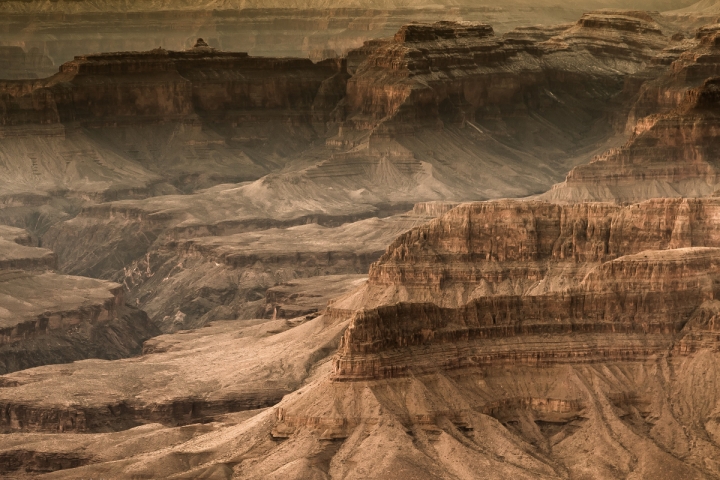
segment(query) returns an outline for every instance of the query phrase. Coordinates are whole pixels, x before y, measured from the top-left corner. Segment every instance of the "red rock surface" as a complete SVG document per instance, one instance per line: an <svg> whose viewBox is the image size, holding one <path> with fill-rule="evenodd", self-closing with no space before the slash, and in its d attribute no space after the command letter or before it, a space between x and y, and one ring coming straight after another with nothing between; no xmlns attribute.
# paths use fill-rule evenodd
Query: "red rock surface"
<svg viewBox="0 0 720 480"><path fill-rule="evenodd" d="M671 64L665 74L644 84L628 120L634 134L625 145L597 157L589 164L576 167L568 175L564 183L557 185L543 197L566 202L594 200L638 201L654 197L704 196L713 194L717 188L718 76L720 72L719 35L715 26L699 29L696 40L686 44L682 53Z"/></svg>
<svg viewBox="0 0 720 480"><path fill-rule="evenodd" d="M498 356L497 361L548 363L570 361L596 361L609 357L645 356L664 352L701 304L717 298L717 263L720 232L711 219L718 217L720 202L714 199L654 200L626 207L611 204L555 205L549 203L506 201L462 205L426 225L401 236L371 269L367 289L330 306L334 315L343 315L357 305L361 311L352 314L352 322L344 337L334 367L338 379L379 378L494 362L493 358L480 355L489 339L544 335L618 335L617 350L580 351L579 357L547 351L515 352L509 357ZM641 333L655 339L640 350L622 346L624 335Z"/></svg>

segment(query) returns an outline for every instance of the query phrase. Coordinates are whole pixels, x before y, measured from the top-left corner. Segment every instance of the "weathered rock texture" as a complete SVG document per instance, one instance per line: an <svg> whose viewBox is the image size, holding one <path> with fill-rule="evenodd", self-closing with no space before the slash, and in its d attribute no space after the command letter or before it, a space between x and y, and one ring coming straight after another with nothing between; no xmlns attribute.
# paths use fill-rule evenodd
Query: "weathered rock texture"
<svg viewBox="0 0 720 480"><path fill-rule="evenodd" d="M198 330L157 337L146 342L142 357L117 361L90 360L69 365L56 365L28 370L3 377L4 395L0 394L0 403L5 414L0 422L0 429L5 432L33 431L38 432L74 432L85 433L123 430L145 424L160 423L171 426L208 421L227 413L262 408L276 404L285 395L300 387L313 371L314 364L334 351L346 323L330 322L324 318L308 319L302 317L294 320L258 321L241 324L237 322L219 322ZM39 395L39 391L54 391L52 396Z"/></svg>
<svg viewBox="0 0 720 480"><path fill-rule="evenodd" d="M25 81L7 82L5 88L21 103L28 106L27 110L42 112L43 117L30 118L38 123L51 123L55 120L101 123L120 121L129 116L137 121L185 118L194 113L216 113L245 109L283 110L298 109L300 114L310 115L322 83L341 72L340 61L328 61L315 65L309 60L250 57L245 53L227 53L208 48L194 48L184 52L177 52L160 49L147 52L135 52L81 56L61 66L59 74L42 81ZM2 123L7 126L34 122L6 116ZM46 99L43 105L24 100L26 95ZM333 91L325 91L322 100L333 106L339 99L326 98ZM344 88L340 88L338 95L342 96Z"/></svg>
<svg viewBox="0 0 720 480"><path fill-rule="evenodd" d="M186 52L158 50L143 53L90 55L65 64L57 76L38 82L7 82L13 88L44 92L60 127L80 123L96 142L119 147L129 141L135 145L134 158L122 152L110 163L91 150L87 157L69 154L67 168L74 179L90 176L105 193L92 197L85 181L81 191L69 190L74 215L88 196L96 202L130 196L157 196L86 206L77 217L43 230L43 243L57 252L63 272L117 280L163 271L141 292L139 287L132 295L155 317L172 319L190 309L196 319L235 298L230 279L192 305L179 305L200 298L194 292L156 308L145 303L152 290L179 261L177 252L160 259L154 252L172 252L174 240L288 227L310 222L328 225L401 211L416 201L474 199L525 195L542 191L573 165L607 145L615 135L614 117L628 110L631 86L646 78L652 55L660 54L669 41L652 17L642 13L605 11L585 15L577 24L537 30L531 37L497 36L488 25L463 23L412 24L402 28L393 39L371 42L350 54L346 62L256 58L203 47ZM248 184L220 186L191 195L171 195L183 186L176 176L183 172L214 171L227 157L242 152L243 167L234 170L250 177L265 169L282 171ZM31 125L39 125L33 115L45 110L41 101L36 112L29 97L18 94L12 98L24 101ZM168 139L170 153L159 157L151 151L166 148L150 142L149 135ZM199 151L197 162L184 155L180 160L174 155L190 146ZM332 274L360 273L364 268L362 259L351 269L325 271ZM179 291L195 292L202 287L186 279ZM42 178L45 165L40 154L34 164ZM140 127L122 126L128 118L146 125ZM216 314L238 314L235 307ZM278 283L293 278L280 274ZM176 127L158 125L159 119ZM129 182L127 171L137 172ZM54 150L49 142L42 152ZM233 239L217 240L232 245Z"/></svg>
<svg viewBox="0 0 720 480"><path fill-rule="evenodd" d="M459 123L503 119L531 109L559 110L568 115L583 115L575 109L584 110L585 115L598 117L610 110L609 105L602 109L601 102L611 101L623 90L625 78L640 72L669 42L658 26L647 13L626 11L603 11L587 14L573 27L549 30L551 36L517 39L512 32L505 37L496 36L489 25L442 22L431 25L406 25L390 41L370 43L362 49L348 53L348 63L358 65L356 74L349 80L347 102L352 123L357 128L376 128L380 122L390 131L411 127L414 122L434 122ZM579 88L580 84L592 84L593 88ZM551 120L559 120L546 113Z"/></svg>
<svg viewBox="0 0 720 480"><path fill-rule="evenodd" d="M623 147L612 149L594 159L590 164L577 167L570 172L564 183L558 185L542 197L559 201L607 200L636 201L654 197L704 196L715 193L717 186L718 75L720 75L720 35L715 27L698 30L695 46L688 48L674 60L665 74L645 84L630 116L629 124L633 125L633 136Z"/></svg>
<svg viewBox="0 0 720 480"><path fill-rule="evenodd" d="M714 226L720 203L714 199L654 200L627 207L609 204L556 205L547 203L506 201L462 205L424 227L417 228L400 237L371 269L367 289L331 305L335 316L362 306L346 332L334 368L339 379L392 377L430 369L467 367L497 362L547 364L654 355L666 352L698 307L717 298L716 265L720 231ZM573 334L603 339L608 335L617 335L613 348L581 348L579 352L563 349L563 353L534 348L524 353L516 344L510 352L485 353L492 341L549 334L566 336L571 343ZM640 349L631 340L640 333L646 340ZM412 347L421 349L410 355Z"/></svg>
<svg viewBox="0 0 720 480"><path fill-rule="evenodd" d="M389 182L379 202L388 202L404 183L416 188L411 201L519 195L541 192L562 174L606 144L616 134L614 125L630 106L628 100L641 81L659 73L647 68L669 42L652 16L632 11L603 11L585 15L575 26L541 29L543 34L498 36L485 24L447 22L405 25L391 40L371 41L346 59L333 59L314 63L307 59L251 57L246 54L224 52L210 47L86 55L61 65L59 74L42 80L0 81L0 135L4 136L0 159L9 166L0 181L7 184L4 202L26 204L29 191L40 203L58 197L79 203L156 195L222 182L252 180L293 163L295 176L317 184L346 170L348 193ZM475 186L466 179L477 171L487 178Z"/></svg>
<svg viewBox="0 0 720 480"><path fill-rule="evenodd" d="M333 280L324 276L365 275L372 262L380 258L387 243L399 234L432 218L421 213L363 220L339 225L328 225L323 222L284 228L272 228L242 233L158 241L149 254L127 267L118 279L126 285L131 295L165 332L186 328L195 328L211 320L234 318L247 319L273 317L273 311L267 302L272 294L268 289L287 282L304 279L302 283L289 287L289 294L295 295L304 290L318 289L321 300L319 307L309 308L315 311L323 309L329 297L328 286ZM280 306L280 318L288 317ZM295 310L288 305L288 312Z"/></svg>
<svg viewBox="0 0 720 480"><path fill-rule="evenodd" d="M43 77L52 73L46 64L49 59L52 69L77 55L92 52L127 50L148 50L158 46L178 50L191 47L197 37L204 37L214 48L248 51L253 55L307 57L320 59L338 56L370 39L391 36L402 25L411 22L430 22L440 18L458 20L490 22L504 32L519 25L552 24L574 21L585 11L604 7L648 9L659 11L688 5L692 0L638 0L633 2L609 1L560 2L545 7L522 0L501 5L491 2L402 1L288 2L263 0L254 2L221 1L193 2L164 1L125 2L121 5L111 2L62 1L50 4L40 1L8 1L0 5L0 44L42 53L47 59L40 63L30 63L32 76L19 76L24 70L9 78L28 78Z"/></svg>
<svg viewBox="0 0 720 480"><path fill-rule="evenodd" d="M535 201L500 201L459 205L427 224L400 236L371 269L368 284L333 302L321 316L242 327L223 322L198 331L165 336L148 342L140 359L37 368L5 376L0 401L9 415L2 426L11 432L92 432L124 429L148 422L164 423L163 434L175 439L182 432L197 432L198 436L158 452L134 446L132 454L101 453L77 437L44 433L0 443L7 455L34 469L33 458L76 458L76 463L51 475L51 479L104 474L124 478L161 471L191 478L211 474L226 478L320 477L476 478L477 470L466 465L486 465L496 475L518 478L624 478L629 475L711 479L720 475L716 442L717 366L720 269L720 231L716 226L720 200L657 199L633 205L603 204L561 205ZM135 437L139 443L155 426L92 437L103 442ZM221 413L269 405L279 403L242 421ZM170 426L211 420L216 422L204 432ZM53 398L38 398L40 389L58 392ZM173 461L179 455L194 460L190 466ZM141 382L125 380L152 370ZM208 384L224 386L209 394ZM418 205L418 211L442 206Z"/></svg>
<svg viewBox="0 0 720 480"><path fill-rule="evenodd" d="M32 236L20 229L0 225L0 372L5 373L50 363L64 363L87 358L121 358L140 353L143 341L159 333L145 313L125 305L123 286L112 282L57 274L51 271L55 268L56 256L52 251L32 246Z"/></svg>
<svg viewBox="0 0 720 480"><path fill-rule="evenodd" d="M243 53L224 53L208 47L179 52L162 50L81 56L61 66L58 74L43 80L0 80L0 162L6 167L0 175L3 221L32 226L32 215L38 216L38 205L47 205L40 215L45 217L76 213L80 205L126 198L137 198L188 191L220 183L253 180L283 165L290 152L303 152L317 137L315 125L323 132L332 110L345 93L346 74L341 60L330 60L316 64L307 59L251 57Z"/></svg>
<svg viewBox="0 0 720 480"><path fill-rule="evenodd" d="M218 53L203 45L191 53L152 52L131 57L167 81L169 102L130 105L150 126L159 116L199 118L203 126L237 121L243 136L253 122L274 118L324 128L323 141L277 173L247 184L214 187L199 193L87 205L77 217L47 230L42 244L56 248L62 266L125 280L136 303L149 306L166 330L204 324L213 315L235 315L252 304L273 320L259 324L216 323L204 329L165 336L146 342L143 357L113 362L91 361L26 370L2 377L0 425L14 434L0 439L4 471L59 470L48 478L98 477L261 478L491 478L718 478L718 317L720 313L720 199L655 199L636 204L503 201L454 205L453 199L529 189L543 180L514 181L560 168L550 161L512 177L528 151L540 159L556 155L569 163L595 149L617 128L623 128L635 94L641 99L630 114L646 118L614 161L672 183L711 178L717 82L678 84L682 102L652 103L651 83L688 59L683 52L714 48L704 38L672 44L652 15L634 11L589 13L573 26L519 30L499 38L486 25L445 22L403 27L394 38L367 43L311 97L287 104L270 81L255 91L274 108L246 103L232 71L216 73L222 85L207 80L205 69L182 71L183 62L246 62L250 57ZM389 232L401 233L370 270L369 280L320 311L311 290L334 280L308 274L344 274L341 290L355 283L345 275L365 267ZM119 120L95 102L104 95L127 91L127 86L93 81L73 114L87 128ZM131 67L121 55L81 58L60 75L81 75ZM27 97L15 109L31 116L45 108L42 98ZM417 204L412 215L393 215L401 202L417 199L450 201ZM469 159L476 145L493 160L449 162L451 156ZM224 413L273 406L254 415L225 417ZM481 178L483 166L504 158L510 160ZM675 167L659 166L658 152L672 156ZM495 191L471 183L503 179ZM423 226L412 225L420 217L443 215ZM616 166L605 176L635 174ZM87 433L99 446L66 432ZM105 447L122 441L130 452ZM175 426L212 421L207 427ZM312 71L330 66L304 63ZM337 149L329 160L324 149Z"/></svg>

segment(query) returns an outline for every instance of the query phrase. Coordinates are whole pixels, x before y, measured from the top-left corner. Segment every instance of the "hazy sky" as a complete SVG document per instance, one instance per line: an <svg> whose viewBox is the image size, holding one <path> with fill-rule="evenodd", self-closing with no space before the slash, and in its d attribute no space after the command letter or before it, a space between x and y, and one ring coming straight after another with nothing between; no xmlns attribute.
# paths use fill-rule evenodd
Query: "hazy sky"
<svg viewBox="0 0 720 480"><path fill-rule="evenodd" d="M179 9L226 9L249 8L328 8L349 7L382 8L451 5L476 6L485 5L504 7L511 5L544 6L561 6L571 9L580 9L608 7L613 8L632 8L658 10L662 11L683 8L698 2L694 0L505 0L501 1L483 0L126 0L122 1L112 0L60 0L56 1L38 0L0 0L0 12L28 13L42 11L61 11L67 13L89 11L149 11ZM701 0L701 2L714 4L720 0Z"/></svg>

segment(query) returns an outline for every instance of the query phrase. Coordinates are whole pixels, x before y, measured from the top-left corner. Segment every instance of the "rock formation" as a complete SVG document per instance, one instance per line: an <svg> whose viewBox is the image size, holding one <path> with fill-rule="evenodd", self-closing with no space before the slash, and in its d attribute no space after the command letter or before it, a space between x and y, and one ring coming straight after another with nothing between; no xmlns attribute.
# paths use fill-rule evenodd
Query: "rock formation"
<svg viewBox="0 0 720 480"><path fill-rule="evenodd" d="M140 352L143 341L159 333L145 313L125 305L123 287L115 283L94 279L61 275L54 272L56 257L52 251L32 246L33 240L24 230L0 225L0 372L5 373L50 363L64 363L91 357L113 359L126 357Z"/></svg>
<svg viewBox="0 0 720 480"><path fill-rule="evenodd" d="M285 56L308 57L317 60L339 56L371 39L392 36L403 24L411 22L431 22L444 18L456 20L491 22L498 31L508 31L519 25L552 24L574 21L585 11L603 7L628 8L627 2L615 1L613 6L606 1L573 2L565 1L546 8L522 1L501 5L485 2L453 2L449 10L442 2L353 1L330 4L320 2L286 2L261 0L256 2L189 2L185 1L139 2L126 2L120 5L113 2L63 1L50 4L40 1L8 1L0 5L0 44L44 53L43 63L31 62L31 75L10 78L42 78L52 73L60 65L78 55L93 52L128 50L147 50L161 46L172 51L191 48L199 35L214 47L229 51L236 50L248 51L252 55L275 57ZM632 7L659 11L686 6L691 0L634 0ZM47 60L52 61L50 71L46 65ZM0 78L8 79L6 70Z"/></svg>
<svg viewBox="0 0 720 480"><path fill-rule="evenodd" d="M679 478L717 477L714 407L720 394L714 386L718 377L716 320L720 262L720 236L712 221L720 206L715 198L690 200L659 199L631 205L603 204L560 205L543 202L499 201L461 205L399 237L371 269L369 283L333 302L321 316L235 328L232 323L219 323L199 331L162 337L147 343L144 356L135 361L93 362L28 370L3 377L0 401L9 415L3 425L7 432L34 431L34 436L10 435L0 443L5 456L17 459L14 469L35 469L39 457L53 460L54 479L103 474L123 478L135 475L218 475L223 478L381 477L391 475L450 478L477 476L477 464L512 478L565 478L586 475L603 479L666 474ZM102 445L132 440L131 452L102 449L57 431L83 431ZM152 375L140 382L126 383L135 370L173 372L182 364L183 376ZM184 438L162 450L140 447L145 438ZM259 411L221 415L271 404L283 398L275 407ZM51 399L38 400L41 388L60 392ZM225 387L207 395L207 382L219 382ZM83 381L62 384L59 371ZM108 394L83 392L91 384ZM193 460L191 465L171 461L179 456ZM164 424L127 430L152 421ZM86 404L71 401L77 397L93 398ZM228 364L243 367L226 374Z"/></svg>
<svg viewBox="0 0 720 480"><path fill-rule="evenodd" d="M349 81L347 101L350 121L357 128L377 128L379 122L388 128L407 128L414 123L466 123L503 120L524 110L537 108L565 110L565 114L573 114L570 104L585 109L588 115L598 115L599 102L609 102L622 91L624 79L643 70L645 63L654 58L667 44L667 38L647 13L603 11L587 14L575 25L555 32L550 38L536 37L532 40L517 40L511 32L506 39L496 36L489 25L442 22L432 25L406 25L390 41L378 44L370 43L357 52L350 52L348 58L350 63L362 63ZM592 89L577 89L578 83L594 85ZM574 128L568 121L567 129ZM617 45L626 46L619 51Z"/></svg>
<svg viewBox="0 0 720 480"><path fill-rule="evenodd" d="M644 85L630 116L630 122L634 124L632 137L624 146L610 150L587 165L578 166L569 173L564 183L557 185L543 197L559 201L607 200L634 201L655 197L703 196L713 194L717 188L716 171L717 90L719 69L717 45L720 38L716 29L708 27L699 30L693 47L680 54L664 75Z"/></svg>
<svg viewBox="0 0 720 480"><path fill-rule="evenodd" d="M35 237L16 229L0 229L0 265L25 269L4 288L40 308L13 314L28 320L26 344L61 335L42 325L102 325L124 313L141 316L121 299L121 281L132 304L147 310L155 327L169 333L146 341L138 359L95 360L25 369L0 377L0 473L47 474L47 478L155 478L711 478L720 477L718 332L720 269L720 199L715 197L716 113L720 91L714 56L716 31L706 27L693 40L669 33L658 13L606 10L587 13L576 24L518 29L499 36L487 24L456 22L405 25L391 38L372 40L343 59L317 63L222 52L211 39L187 50L88 55L66 64L52 79L3 83L6 133L56 128L58 137L112 147L163 131L184 145L236 146L259 169L247 172L247 182L183 189L183 165L170 173L148 156L96 163L93 188L70 187L31 196L20 188L6 198L1 218L38 219L27 212L55 212L54 222L37 231L46 250L31 247ZM534 193L556 175L616 141L629 124L633 132L626 145L570 172L566 182L539 198L460 203L461 200ZM80 312L63 316L43 292L50 281L83 286ZM119 282L70 277L49 272L56 260L61 270ZM130 168L144 175L138 184L122 183ZM224 164L220 152L210 165Z"/></svg>
<svg viewBox="0 0 720 480"><path fill-rule="evenodd" d="M591 353L583 351L579 358L535 350L523 354L516 343L510 357L477 354L487 349L490 339L511 339L524 336L575 334L601 338L617 334L616 350L596 350L594 354L605 360L614 356L653 355L666 350L691 316L704 302L715 300L714 262L719 232L704 219L712 218L720 203L710 200L655 200L628 207L607 204L559 205L528 202L493 202L460 206L433 222L400 236L370 272L370 279L365 291L332 304L331 311L355 311L360 304L363 312L353 314L353 320L344 337L334 368L339 378L383 378L431 369L467 367L497 361L550 365L555 362L593 360ZM625 337L643 333L648 340L639 352L623 345ZM422 348L424 353L402 357L389 352L410 347ZM443 345L460 343L447 358L443 352ZM413 362L404 366L402 358Z"/></svg>

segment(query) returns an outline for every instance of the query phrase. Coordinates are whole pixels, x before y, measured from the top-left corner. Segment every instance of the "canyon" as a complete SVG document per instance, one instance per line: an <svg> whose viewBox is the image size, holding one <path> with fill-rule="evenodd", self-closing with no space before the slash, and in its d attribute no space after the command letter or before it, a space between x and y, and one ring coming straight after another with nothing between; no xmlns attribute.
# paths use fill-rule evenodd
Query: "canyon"
<svg viewBox="0 0 720 480"><path fill-rule="evenodd" d="M359 0L332 2L311 0L292 2L274 0L189 2L175 0L147 2L63 1L52 2L13 0L0 4L0 67L5 61L13 65L13 70L8 69L2 78L43 78L56 72L58 67L78 55L112 51L142 51L160 47L170 50L181 50L192 47L197 37L205 38L211 46L228 51L248 51L251 55L277 57L309 57L315 61L344 56L348 51L361 46L364 41L391 36L404 24L412 22L433 22L439 19L490 23L499 31L506 32L518 26L574 22L584 12L601 8L627 8L627 2L590 0L580 2L558 1L548 5L524 0L515 0L502 5L489 1ZM693 0L636 0L633 7L646 10L661 11L693 6ZM704 24L713 23L709 17Z"/></svg>
<svg viewBox="0 0 720 480"><path fill-rule="evenodd" d="M56 273L56 255L50 250L33 246L34 240L25 230L2 226L0 231L0 371L6 373L46 364L70 362L87 358L117 359L140 353L144 341L161 333L144 312L125 305L123 285L105 281Z"/></svg>
<svg viewBox="0 0 720 480"><path fill-rule="evenodd" d="M13 73L0 81L0 473L6 478L451 478L720 478L719 402L720 214L716 169L720 28L706 19L712 2L638 2L638 10L532 7L519 1L516 13L505 7L379 2L360 16L351 1L333 11L335 26L308 42L270 49L268 37L243 54L227 46L250 45L250 31L197 39L206 22L276 22L262 32L289 31L291 40L329 13L310 1L281 11L240 9L232 0L204 6L168 0L145 12L132 1L99 14L89 2L6 2L7 22L119 21L137 14L139 31L167 16L197 23L172 35L160 30L149 45L115 32L95 45L102 48L121 36L140 51L75 54L50 76L52 63L77 47L65 37L28 55L12 51ZM524 16L538 11L554 21L531 27ZM377 27L351 34L370 17ZM420 22L399 22L405 8ZM327 52L333 34L344 38ZM473 21L494 17L499 26Z"/></svg>

